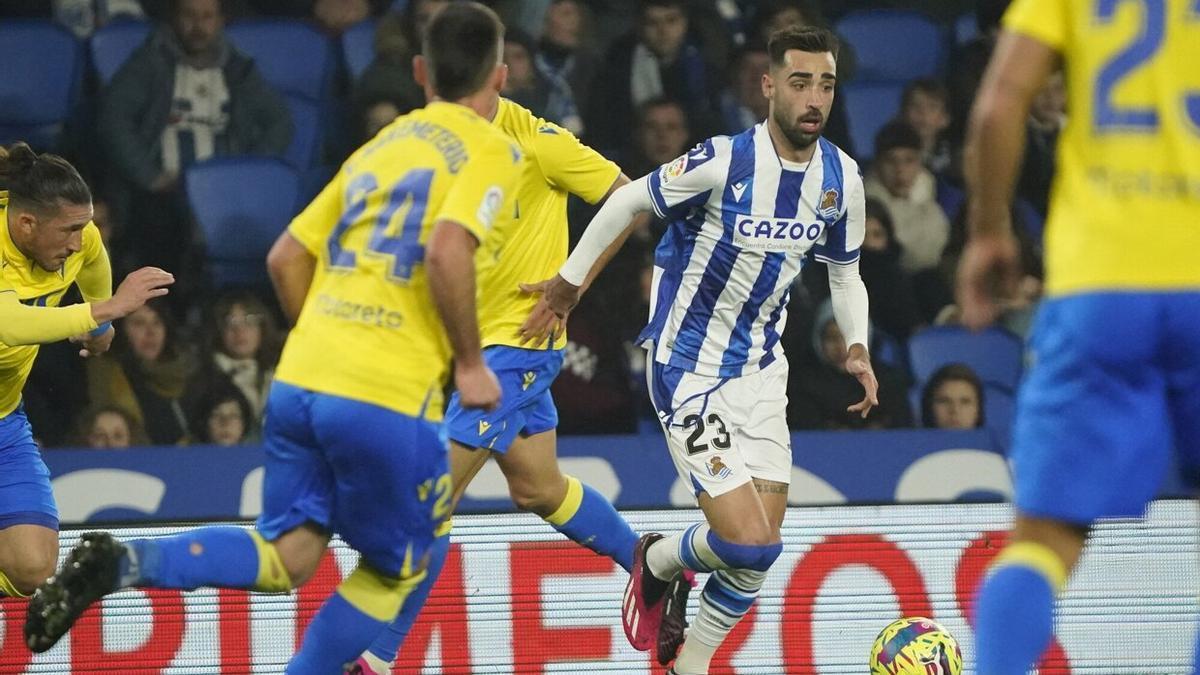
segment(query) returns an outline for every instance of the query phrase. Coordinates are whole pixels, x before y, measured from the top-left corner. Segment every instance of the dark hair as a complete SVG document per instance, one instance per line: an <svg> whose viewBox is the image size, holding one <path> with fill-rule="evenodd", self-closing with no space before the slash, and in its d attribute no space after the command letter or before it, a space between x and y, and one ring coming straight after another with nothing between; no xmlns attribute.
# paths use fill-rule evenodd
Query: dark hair
<svg viewBox="0 0 1200 675"><path fill-rule="evenodd" d="M236 403L243 417L243 434L240 440L245 440L252 432L256 423L256 419L250 404L237 386L226 382L218 382L201 393L195 408L195 415L192 421L192 437L199 443L212 443L208 428L208 422L214 410L222 404L231 401Z"/></svg>
<svg viewBox="0 0 1200 675"><path fill-rule="evenodd" d="M901 105L901 109L906 108L911 102L916 93L921 93L936 99L948 108L949 102L949 93L947 87L939 80L932 78L919 78L910 82L905 88L902 95Z"/></svg>
<svg viewBox="0 0 1200 675"><path fill-rule="evenodd" d="M640 128L645 122L645 118L650 111L656 108L665 107L673 107L678 109L682 113L685 124L690 128L690 124L687 110L681 102L664 96L658 96L647 100L637 106L635 118L636 125Z"/></svg>
<svg viewBox="0 0 1200 675"><path fill-rule="evenodd" d="M97 419L104 414L114 414L122 418L125 422L129 432L131 446L148 445L149 441L144 428L130 411L120 405L111 404L107 405L90 406L77 418L74 444L80 447L88 447L88 438Z"/></svg>
<svg viewBox="0 0 1200 675"><path fill-rule="evenodd" d="M875 157L880 157L890 150L900 148L913 149L919 152L922 148L921 139L918 133L909 123L898 119L890 122L880 129L875 138Z"/></svg>
<svg viewBox="0 0 1200 675"><path fill-rule="evenodd" d="M282 346L282 338L274 315L269 307L255 293L248 291L232 291L222 295L213 303L211 315L212 319L207 341L208 352L205 367L209 366L213 355L224 350L222 335L224 324L234 307L240 306L248 314L258 315L262 317L260 326L261 340L258 351L254 357L259 366L259 377L265 377L267 372L277 364Z"/></svg>
<svg viewBox="0 0 1200 675"><path fill-rule="evenodd" d="M507 29L504 38L505 43L514 43L524 48L528 53L531 59L537 54L537 45L536 41L530 34L519 28Z"/></svg>
<svg viewBox="0 0 1200 675"><path fill-rule="evenodd" d="M648 9L653 8L657 8L678 9L686 15L690 13L688 0L642 0L639 7L639 15L643 16Z"/></svg>
<svg viewBox="0 0 1200 675"><path fill-rule="evenodd" d="M423 37L423 51L434 91L443 99L453 101L469 96L482 88L500 59L505 29L495 12L476 2L455 2L443 9L429 24Z"/></svg>
<svg viewBox="0 0 1200 675"><path fill-rule="evenodd" d="M976 429L984 426L984 392L982 383L978 376L969 366L959 363L952 363L939 368L929 379L922 391L921 398L921 407L922 425L927 428L936 428L936 421L933 411L933 399L938 389L944 384L951 381L961 381L970 384L975 391L978 400L979 408Z"/></svg>
<svg viewBox="0 0 1200 675"><path fill-rule="evenodd" d="M77 170L62 157L48 153L38 154L24 142L17 142L6 148L0 146L0 178L9 192L10 203L16 208L21 208L44 214L56 211L62 202L74 205L90 204L92 200L91 191Z"/></svg>
<svg viewBox="0 0 1200 675"><path fill-rule="evenodd" d="M839 42L836 36L830 31L824 28L805 26L789 26L776 31L768 38L768 51L773 65L778 66L785 64L785 55L787 51L796 50L811 53L831 52L836 61L839 50Z"/></svg>
<svg viewBox="0 0 1200 675"><path fill-rule="evenodd" d="M885 252L899 254L902 248L896 237L894 223L890 212L886 204L882 201L873 197L867 197L865 201L865 218L876 218L887 233L888 237L888 245Z"/></svg>

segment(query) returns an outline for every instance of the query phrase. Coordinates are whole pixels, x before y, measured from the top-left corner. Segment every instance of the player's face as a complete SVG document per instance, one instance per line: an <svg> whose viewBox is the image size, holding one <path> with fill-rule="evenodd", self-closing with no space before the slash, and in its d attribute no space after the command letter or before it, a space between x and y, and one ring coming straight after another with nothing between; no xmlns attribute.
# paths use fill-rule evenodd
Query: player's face
<svg viewBox="0 0 1200 675"><path fill-rule="evenodd" d="M644 11L641 32L642 41L645 46L661 58L673 59L682 48L688 28L687 15L679 7L649 7Z"/></svg>
<svg viewBox="0 0 1200 675"><path fill-rule="evenodd" d="M943 429L972 429L977 427L979 418L979 399L974 388L970 383L960 380L948 380L940 385L934 395L932 402L932 409L936 427Z"/></svg>
<svg viewBox="0 0 1200 675"><path fill-rule="evenodd" d="M223 20L218 0L180 0L175 18L175 31L186 52L193 56L207 53L215 43L223 24Z"/></svg>
<svg viewBox="0 0 1200 675"><path fill-rule="evenodd" d="M826 124L833 101L836 81L836 64L833 54L829 52L814 53L797 50L790 50L785 53L783 63L772 67L762 79L762 90L769 102L769 115L794 147L798 149L807 148L817 141Z"/></svg>
<svg viewBox="0 0 1200 675"><path fill-rule="evenodd" d="M134 355L140 360L146 362L155 362L162 355L166 339L166 328L162 319L154 309L148 306L143 306L125 318L122 327Z"/></svg>
<svg viewBox="0 0 1200 675"><path fill-rule="evenodd" d="M241 408L236 401L231 400L222 402L212 409L207 422L207 430L210 438L214 444L224 446L236 445L242 440L245 434L246 423L243 417Z"/></svg>
<svg viewBox="0 0 1200 675"><path fill-rule="evenodd" d="M235 305L224 319L221 328L221 337L225 352L230 356L237 359L245 359L252 358L257 354L262 338L262 315L248 313L241 305Z"/></svg>
<svg viewBox="0 0 1200 675"><path fill-rule="evenodd" d="M124 417L114 412L101 412L94 420L88 432L87 441L89 447L98 449L107 448L128 448L131 444L131 432Z"/></svg>
<svg viewBox="0 0 1200 675"><path fill-rule="evenodd" d="M57 211L38 217L28 214L22 214L22 218L31 218L30 237L24 251L38 266L47 271L55 272L61 269L69 256L79 252L82 247L82 230L92 218L93 212L91 204L71 204L61 203Z"/></svg>

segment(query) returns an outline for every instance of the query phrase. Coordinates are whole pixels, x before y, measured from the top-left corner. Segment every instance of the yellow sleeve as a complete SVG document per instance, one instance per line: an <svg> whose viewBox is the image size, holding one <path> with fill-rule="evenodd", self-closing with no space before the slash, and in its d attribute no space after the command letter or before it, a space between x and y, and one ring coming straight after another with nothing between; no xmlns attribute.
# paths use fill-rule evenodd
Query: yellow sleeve
<svg viewBox="0 0 1200 675"><path fill-rule="evenodd" d="M483 242L495 219L502 212L506 203L511 204L521 172L520 164L523 158L516 146L498 137L495 141L490 141L477 153L473 153L471 161L467 162L455 177L437 213L430 222L435 223L442 220L453 221L464 227L479 241Z"/></svg>
<svg viewBox="0 0 1200 675"><path fill-rule="evenodd" d="M288 232L312 254L319 259L334 228L342 215L343 188L345 171L340 169L337 174L301 213L295 217L288 227Z"/></svg>
<svg viewBox="0 0 1200 675"><path fill-rule="evenodd" d="M534 138L534 157L548 181L555 187L576 195L592 204L599 202L608 192L620 173L620 168L595 150L579 141L571 132L555 124L541 121Z"/></svg>
<svg viewBox="0 0 1200 675"><path fill-rule="evenodd" d="M10 288L0 288L0 343L10 346L41 344L54 342L85 333L98 327L91 313L91 306L88 302L62 307L33 307L20 304L16 293Z"/></svg>
<svg viewBox="0 0 1200 675"><path fill-rule="evenodd" d="M90 222L83 230L83 245L81 253L84 257L84 264L77 277L76 282L86 303L107 300L112 296L113 286L111 264L97 227Z"/></svg>
<svg viewBox="0 0 1200 675"><path fill-rule="evenodd" d="M1029 36L1061 52L1066 45L1069 35L1069 0L1014 0L1005 13L1002 24L1007 30Z"/></svg>

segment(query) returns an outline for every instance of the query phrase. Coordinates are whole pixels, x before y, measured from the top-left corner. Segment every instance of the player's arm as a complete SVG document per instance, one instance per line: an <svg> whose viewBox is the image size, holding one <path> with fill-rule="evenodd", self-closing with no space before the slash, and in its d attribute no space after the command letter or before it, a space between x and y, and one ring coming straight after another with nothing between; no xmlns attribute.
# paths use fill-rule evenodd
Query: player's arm
<svg viewBox="0 0 1200 675"><path fill-rule="evenodd" d="M1026 122L1033 100L1059 62L1058 53L1047 43L1024 33L1007 30L1002 33L982 82L972 111L964 152L964 173L968 195L968 240L959 268L958 293L964 323L973 328L981 328L992 323L998 311L994 298L995 291L1010 295L1017 281L1018 249L1012 235L1010 207L1024 150Z"/></svg>
<svg viewBox="0 0 1200 675"><path fill-rule="evenodd" d="M317 196L289 225L272 246L266 260L267 269L281 306L289 322L294 325L300 314L313 279L322 248L327 242L342 213L342 202L345 170L343 169L327 184Z"/></svg>
<svg viewBox="0 0 1200 675"><path fill-rule="evenodd" d="M848 354L845 364L847 371L855 376L864 387L865 399L847 409L852 412L859 412L865 418L873 406L878 406L878 383L873 372L868 349L869 329L869 302L867 292L859 271L859 252L865 233L865 194L861 178L856 173L847 178L846 213L833 227L834 232L827 232L821 246L816 249L816 257L827 264L832 307L835 319L848 347Z"/></svg>
<svg viewBox="0 0 1200 675"><path fill-rule="evenodd" d="M112 298L112 272L110 260L97 228L90 223L83 231L83 249L84 263L76 279L76 283L85 302L96 303ZM108 351L115 336L115 332L110 323L106 322L98 325L94 330L70 338L72 342L81 345L80 356L85 357L97 356Z"/></svg>

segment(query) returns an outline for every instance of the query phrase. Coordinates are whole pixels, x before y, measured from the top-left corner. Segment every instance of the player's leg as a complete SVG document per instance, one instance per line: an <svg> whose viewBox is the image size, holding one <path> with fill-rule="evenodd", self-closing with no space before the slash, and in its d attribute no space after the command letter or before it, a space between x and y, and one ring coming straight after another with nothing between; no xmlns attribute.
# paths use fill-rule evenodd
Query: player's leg
<svg viewBox="0 0 1200 675"><path fill-rule="evenodd" d="M468 485L491 456L488 452L467 447L451 440L449 458L451 480L453 491L447 516L438 527L435 540L430 549L425 578L409 593L395 619L379 634L360 658L358 664L364 673L386 673L429 597L449 553L452 516Z"/></svg>
<svg viewBox="0 0 1200 675"><path fill-rule="evenodd" d="M506 452L496 454L497 461L507 480L512 499L518 508L534 513L573 541L613 560L627 571L631 570L633 550L638 538L627 522L604 496L575 477L562 474L557 460L555 427L558 420L548 391L541 398L526 414L526 429L536 429L551 425L547 430L514 440Z"/></svg>
<svg viewBox="0 0 1200 675"><path fill-rule="evenodd" d="M25 628L26 641L35 652L47 650L65 633L88 606L108 594L129 586L186 589L208 586L251 589L266 592L286 592L309 577L316 567L327 543L332 478L312 436L308 417L313 393L276 382L270 395L265 433L266 458L263 512L256 531L230 526L200 528L170 537L119 542L106 533L88 533L70 554L53 581L42 586L32 600Z"/></svg>
<svg viewBox="0 0 1200 675"><path fill-rule="evenodd" d="M1052 636L1054 600L1064 586L1084 544L1088 527L1097 518L1111 516L1140 516L1162 482L1171 445L1165 383L1160 357L1161 333L1163 313L1151 294L1085 294L1044 301L1030 342L1036 361L1021 388L1011 458L1014 469L1015 505L1018 516L1010 544L998 555L975 600L978 673L985 675L1025 674L1041 656Z"/></svg>
<svg viewBox="0 0 1200 675"><path fill-rule="evenodd" d="M407 595L426 577L425 569L438 525L448 515L451 487L445 443L437 423L409 417L381 407L330 396L321 396L313 403L313 426L335 476L333 529L362 556L358 568L342 582L318 612L306 632L299 652L292 658L286 673L334 674L359 657L385 626L394 620Z"/></svg>
<svg viewBox="0 0 1200 675"><path fill-rule="evenodd" d="M26 597L53 572L58 558L58 518L48 471L33 439L32 430L22 410L18 409L0 419L0 596Z"/></svg>

